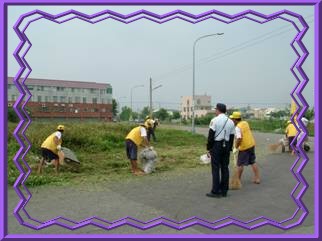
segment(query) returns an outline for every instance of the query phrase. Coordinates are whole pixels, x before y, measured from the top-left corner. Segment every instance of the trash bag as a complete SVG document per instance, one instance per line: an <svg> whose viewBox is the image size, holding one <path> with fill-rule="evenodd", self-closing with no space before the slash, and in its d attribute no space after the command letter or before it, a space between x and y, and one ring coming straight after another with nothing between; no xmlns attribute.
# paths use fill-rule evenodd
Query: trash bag
<svg viewBox="0 0 322 241"><path fill-rule="evenodd" d="M153 147L146 147L148 148L144 148L140 153L139 156L143 169L144 172L148 174L153 172L154 170L155 172L155 166L157 159L157 154Z"/></svg>
<svg viewBox="0 0 322 241"><path fill-rule="evenodd" d="M64 157L64 161L68 164L78 164L79 166L80 162L76 156L74 152L69 149L65 147L62 147L61 149L65 156Z"/></svg>

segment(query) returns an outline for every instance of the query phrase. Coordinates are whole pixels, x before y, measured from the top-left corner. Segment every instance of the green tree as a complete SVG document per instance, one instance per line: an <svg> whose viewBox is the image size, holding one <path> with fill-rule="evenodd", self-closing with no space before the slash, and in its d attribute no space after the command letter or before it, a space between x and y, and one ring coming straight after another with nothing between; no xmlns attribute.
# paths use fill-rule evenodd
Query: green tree
<svg viewBox="0 0 322 241"><path fill-rule="evenodd" d="M179 111L174 111L173 114L172 118L175 119L180 119L181 116L180 115Z"/></svg>
<svg viewBox="0 0 322 241"><path fill-rule="evenodd" d="M116 100L114 99L112 99L112 109L113 117L117 116L118 110L117 112L117 107L118 105Z"/></svg>
<svg viewBox="0 0 322 241"><path fill-rule="evenodd" d="M144 120L147 115L149 115L149 107L144 107L142 111L141 112L140 117Z"/></svg>
<svg viewBox="0 0 322 241"><path fill-rule="evenodd" d="M139 113L137 112L132 112L132 116L133 120L134 120L138 119L139 115Z"/></svg>
<svg viewBox="0 0 322 241"><path fill-rule="evenodd" d="M162 121L163 121L169 118L169 115L166 109L162 108L158 111L156 112L155 112L154 116Z"/></svg>
<svg viewBox="0 0 322 241"><path fill-rule="evenodd" d="M309 120L315 119L314 118L314 113L315 115L314 111L314 107L311 108L313 109L308 109L305 114L306 118Z"/></svg>
<svg viewBox="0 0 322 241"><path fill-rule="evenodd" d="M120 119L123 121L128 121L130 118L132 112L131 108L130 108L126 106L122 107L122 110L120 114Z"/></svg>

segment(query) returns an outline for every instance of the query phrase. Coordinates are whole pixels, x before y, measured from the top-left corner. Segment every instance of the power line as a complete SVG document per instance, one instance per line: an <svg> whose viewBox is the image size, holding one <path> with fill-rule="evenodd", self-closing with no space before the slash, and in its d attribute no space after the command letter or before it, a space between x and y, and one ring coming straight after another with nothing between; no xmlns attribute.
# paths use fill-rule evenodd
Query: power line
<svg viewBox="0 0 322 241"><path fill-rule="evenodd" d="M246 41L237 45L224 50L218 52L209 56L199 59L199 65L208 63L213 61L241 51L246 48L248 48L259 44L266 40L270 39L274 37L279 36L282 34L284 34L293 30L292 26L286 25L288 26L283 26L279 28ZM160 75L155 78L160 78L162 79L158 81L155 83L160 83L165 79L174 74L176 74L184 72L192 68L192 64L188 64L177 68L169 72ZM310 15L306 17L306 19L311 18L315 15ZM314 21L312 19L311 21L307 21L307 23L310 23ZM281 31L279 30L284 30L282 29L289 29L286 31ZM270 34L275 33L272 35Z"/></svg>

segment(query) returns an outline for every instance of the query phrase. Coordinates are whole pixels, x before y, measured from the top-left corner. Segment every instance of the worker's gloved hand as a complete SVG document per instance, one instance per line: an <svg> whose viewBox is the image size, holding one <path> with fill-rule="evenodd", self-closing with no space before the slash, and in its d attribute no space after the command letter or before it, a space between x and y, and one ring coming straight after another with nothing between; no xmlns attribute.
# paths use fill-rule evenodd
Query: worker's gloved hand
<svg viewBox="0 0 322 241"><path fill-rule="evenodd" d="M238 153L238 149L237 148L233 148L233 154L234 154Z"/></svg>
<svg viewBox="0 0 322 241"><path fill-rule="evenodd" d="M61 145L58 145L57 148L58 151L61 151Z"/></svg>

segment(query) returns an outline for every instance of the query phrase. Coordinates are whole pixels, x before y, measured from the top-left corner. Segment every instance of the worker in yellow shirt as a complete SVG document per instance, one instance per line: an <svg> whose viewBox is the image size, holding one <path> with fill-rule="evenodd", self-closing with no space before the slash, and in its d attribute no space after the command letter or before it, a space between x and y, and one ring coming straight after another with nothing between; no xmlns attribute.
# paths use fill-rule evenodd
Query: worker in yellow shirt
<svg viewBox="0 0 322 241"><path fill-rule="evenodd" d="M132 129L127 135L125 139L126 139L126 144L125 142L127 156L131 163L131 172L135 175L142 175L145 173L140 169L138 168L137 159L138 148L141 146L147 147L149 146L149 142L147 138L147 127L144 123Z"/></svg>
<svg viewBox="0 0 322 241"><path fill-rule="evenodd" d="M53 163L54 164L56 173L58 173L60 163L61 164L63 164L64 157L64 153L61 151L62 137L62 136L64 132L64 125L58 125L57 127L57 131L53 133L49 136L46 139L41 145L42 157L39 164L38 169L38 174L42 173L42 169L45 162Z"/></svg>
<svg viewBox="0 0 322 241"><path fill-rule="evenodd" d="M253 183L260 184L260 180L259 169L255 161L256 157L255 152L255 140L251 131L249 124L245 121L241 119L241 112L234 112L229 116L233 121L235 125L235 147L233 151L234 153L238 152L238 161L237 159L238 176L241 181L241 176L243 172L243 166L251 165L254 174Z"/></svg>
<svg viewBox="0 0 322 241"><path fill-rule="evenodd" d="M294 155L296 149L292 148L291 143L295 147L297 143L297 139L295 138L297 134L297 130L293 123L290 121L288 121L287 124L285 131L286 138L288 139L289 149L289 151L290 153L292 149L292 155Z"/></svg>
<svg viewBox="0 0 322 241"><path fill-rule="evenodd" d="M151 136L151 134L154 140L155 142L156 140L154 133L154 128L153 130L154 125L154 121L149 115L147 116L146 116L144 125L146 126L147 130L147 138L150 143Z"/></svg>

